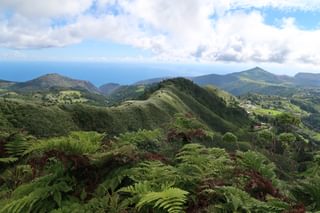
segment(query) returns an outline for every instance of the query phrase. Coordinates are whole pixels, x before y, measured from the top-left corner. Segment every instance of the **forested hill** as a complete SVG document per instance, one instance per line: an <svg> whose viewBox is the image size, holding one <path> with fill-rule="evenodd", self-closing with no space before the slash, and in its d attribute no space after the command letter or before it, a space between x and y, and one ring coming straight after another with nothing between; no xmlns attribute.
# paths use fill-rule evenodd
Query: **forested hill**
<svg viewBox="0 0 320 213"><path fill-rule="evenodd" d="M135 100L127 101L115 107L98 107L85 104L63 104L51 106L44 106L33 103L29 103L4 100L0 101L0 116L2 125L2 129L9 128L23 129L37 136L50 136L66 134L72 130L87 130L103 132L110 134L116 134L127 131L132 131L140 129L150 129L162 126L162 125L171 121L176 113L190 113L198 118L211 129L221 132L236 130L240 127L244 128L249 125L249 120L245 111L235 104L227 106L226 102L213 91L200 87L188 80L180 78L163 81L150 88L143 96L143 100Z"/></svg>
<svg viewBox="0 0 320 213"><path fill-rule="evenodd" d="M87 81L77 80L73 79L57 74L47 74L35 79L29 81L13 84L9 89L25 92L47 91L53 88L73 89L77 89L84 90L94 93L99 93L99 90L91 83Z"/></svg>

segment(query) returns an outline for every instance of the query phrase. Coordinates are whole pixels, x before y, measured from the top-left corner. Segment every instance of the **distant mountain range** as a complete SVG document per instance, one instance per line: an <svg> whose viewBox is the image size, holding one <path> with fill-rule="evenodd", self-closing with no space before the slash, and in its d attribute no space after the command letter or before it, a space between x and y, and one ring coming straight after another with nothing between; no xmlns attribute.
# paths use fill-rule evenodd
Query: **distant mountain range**
<svg viewBox="0 0 320 213"><path fill-rule="evenodd" d="M229 92L235 95L243 95L251 92L256 93L271 95L288 95L293 92L297 89L303 87L320 87L320 74L306 73L299 73L292 77L284 75L276 75L265 70L259 67L256 67L251 69L239 72L232 73L223 75L213 74L206 75L193 77L188 78L199 85L203 86L208 85L212 85ZM145 84L158 82L163 79L151 79L143 81L137 83L143 83Z"/></svg>
<svg viewBox="0 0 320 213"><path fill-rule="evenodd" d="M212 85L236 95L242 95L251 92L272 95L287 95L295 89L303 87L320 87L320 74L304 73L299 73L292 77L284 75L276 75L256 66L255 68L240 72L222 75L214 74L205 75L193 77L186 77L201 86ZM126 94L131 94L133 90L141 92L141 85L150 85L170 78L168 77L142 80L132 85L121 85L114 83L108 83L98 88L88 81L78 80L56 74L48 74L29 81L19 83L0 80L0 88L10 90L24 92L43 91L56 88L84 90L92 93L101 94L108 96L112 96L120 92Z"/></svg>

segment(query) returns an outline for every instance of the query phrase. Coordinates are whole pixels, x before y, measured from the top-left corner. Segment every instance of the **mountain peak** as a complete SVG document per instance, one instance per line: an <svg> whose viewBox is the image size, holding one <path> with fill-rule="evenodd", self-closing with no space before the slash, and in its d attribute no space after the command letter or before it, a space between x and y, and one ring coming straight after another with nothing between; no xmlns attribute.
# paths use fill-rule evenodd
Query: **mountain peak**
<svg viewBox="0 0 320 213"><path fill-rule="evenodd" d="M29 91L36 91L47 90L53 88L77 89L86 90L90 92L98 93L98 90L94 85L87 81L77 80L61 75L57 73L49 73L51 74L46 74L32 80L23 83L19 83L14 86L14 88L18 90Z"/></svg>
<svg viewBox="0 0 320 213"><path fill-rule="evenodd" d="M248 72L253 73L251 72L256 73L265 73L272 74L273 76L273 74L260 67L257 66L255 67L241 72Z"/></svg>

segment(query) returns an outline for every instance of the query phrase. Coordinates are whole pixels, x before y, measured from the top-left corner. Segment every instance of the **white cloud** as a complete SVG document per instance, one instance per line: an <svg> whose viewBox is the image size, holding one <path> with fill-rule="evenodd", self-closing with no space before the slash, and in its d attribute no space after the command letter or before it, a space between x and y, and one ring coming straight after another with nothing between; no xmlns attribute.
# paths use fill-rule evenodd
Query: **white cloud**
<svg viewBox="0 0 320 213"><path fill-rule="evenodd" d="M0 0L0 11L9 10L26 17L35 19L40 18L48 18L64 16L74 16L87 10L92 4L92 0Z"/></svg>
<svg viewBox="0 0 320 213"><path fill-rule="evenodd" d="M15 49L61 47L80 42L86 39L110 40L116 42L150 50L154 53L154 58L161 60L187 60L211 62L216 61L251 62L300 63L319 65L320 61L320 39L320 30L302 30L296 26L294 18L284 17L280 26L272 26L265 23L264 16L259 12L259 8L266 7L272 7L284 10L303 10L307 11L320 10L320 5L317 0L304 1L300 0L179 0L172 1L164 0L50 0L43 1L35 0L0 0L0 7L0 33L0 47L11 48ZM256 8L247 13L242 11L246 8ZM63 24L57 24L57 20L61 20ZM92 7L96 10L88 11Z"/></svg>

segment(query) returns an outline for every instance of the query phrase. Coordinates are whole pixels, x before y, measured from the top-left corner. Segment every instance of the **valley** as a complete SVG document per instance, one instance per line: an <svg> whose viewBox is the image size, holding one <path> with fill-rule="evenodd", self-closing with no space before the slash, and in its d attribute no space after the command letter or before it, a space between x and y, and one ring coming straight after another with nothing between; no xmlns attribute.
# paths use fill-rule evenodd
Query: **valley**
<svg viewBox="0 0 320 213"><path fill-rule="evenodd" d="M275 75L260 68L254 68L249 70L225 75L210 75L197 77L148 79L129 85L110 83L97 87L89 82L73 79L56 74L50 74L25 82L0 81L0 200L1 212L76 212L187 212L191 213L202 212L313 212L320 211L319 196L320 184L319 168L320 122L320 86L317 75L302 73L292 77Z"/></svg>

